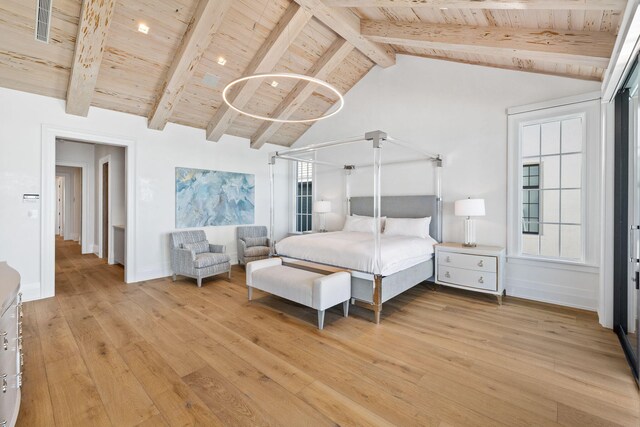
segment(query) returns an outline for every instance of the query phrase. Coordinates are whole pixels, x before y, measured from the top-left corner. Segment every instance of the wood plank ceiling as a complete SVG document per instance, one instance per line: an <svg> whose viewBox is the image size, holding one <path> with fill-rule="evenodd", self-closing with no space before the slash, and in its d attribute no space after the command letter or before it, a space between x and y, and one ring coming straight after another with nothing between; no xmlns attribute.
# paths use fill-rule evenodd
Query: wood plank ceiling
<svg viewBox="0 0 640 427"><path fill-rule="evenodd" d="M625 5L625 0L320 0L178 0L171 1L137 0L54 0L49 44L34 40L35 1L3 0L0 4L0 86L67 100L67 112L86 116L89 105L148 117L150 128L163 129L168 121L207 130L208 140L218 140L223 133L250 138L255 149L267 142L289 146L309 128L310 124L273 124L237 114L222 102L221 90L233 79L257 72L290 72L319 76L345 93L375 65L386 67L394 65L396 54L406 54L481 65L601 81L614 44ZM336 102L335 94L288 79L279 79L275 88L269 80L240 86L229 95L254 114L301 119L323 114ZM146 35L137 31L140 22L151 28ZM212 78L218 82L213 86L204 80ZM220 57L226 60L224 66L218 63Z"/></svg>

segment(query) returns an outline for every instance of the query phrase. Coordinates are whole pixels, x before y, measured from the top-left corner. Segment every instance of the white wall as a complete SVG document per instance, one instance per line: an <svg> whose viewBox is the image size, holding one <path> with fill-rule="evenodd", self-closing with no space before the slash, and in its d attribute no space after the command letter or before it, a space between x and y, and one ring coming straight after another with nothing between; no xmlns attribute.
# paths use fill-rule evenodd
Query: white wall
<svg viewBox="0 0 640 427"><path fill-rule="evenodd" d="M39 209L39 204L22 202L23 193L41 193L41 137L43 124L65 129L134 140L131 150L135 150L135 194L131 195L135 202L134 230L135 246L135 269L132 273L133 282L169 275L168 233L174 230L175 167L179 166L252 173L256 175L256 224L269 224L269 199L268 152L276 148L269 145L258 151L249 149L247 139L226 136L218 143L206 141L204 130L169 124L164 131L148 130L145 118L91 107L87 118L68 115L64 112L64 101L46 97L0 88L0 197L3 201L0 211L0 260L5 260L21 273L23 290L27 299L40 298L40 219L29 217L28 212ZM236 260L235 226L205 228L210 241L226 245L232 260ZM276 171L279 185L286 188L286 168L278 167ZM276 198L286 205L287 197ZM90 161L94 166L95 152ZM92 181L88 188L95 188ZM87 233L94 236L93 229Z"/></svg>
<svg viewBox="0 0 640 427"><path fill-rule="evenodd" d="M297 142L297 146L360 135L367 131L379 129L431 152L442 154L445 159L442 175L444 208L443 237L445 241L463 241L463 219L453 216L453 201L471 196L485 198L487 215L477 219L477 242L484 244L506 246L507 224L507 108L600 90L599 83L399 55L396 66L385 69L375 68L346 95L344 111L334 117L317 123ZM433 194L433 169L422 162L408 165L382 167L382 195L401 194ZM327 217L329 227L333 230L342 226L344 178L340 172L326 172L326 168L318 168L315 199L331 199L335 213ZM341 163L370 161L372 153L367 144L335 151L325 151L317 158ZM372 195L371 170L363 170L352 181L352 195ZM404 153L396 148L384 148L383 160ZM554 299L553 292L542 299L569 305L572 297ZM569 274L552 274L547 280L563 282L571 279ZM576 300L575 304L594 310L597 300L589 299L587 303ZM597 287L597 275L590 275L588 287ZM523 296L536 299L540 296L533 292Z"/></svg>

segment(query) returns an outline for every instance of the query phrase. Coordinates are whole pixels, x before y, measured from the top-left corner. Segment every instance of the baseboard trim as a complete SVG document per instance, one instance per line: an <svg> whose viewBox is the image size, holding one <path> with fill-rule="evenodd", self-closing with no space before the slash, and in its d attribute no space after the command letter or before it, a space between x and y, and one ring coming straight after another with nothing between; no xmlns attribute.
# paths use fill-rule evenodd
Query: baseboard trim
<svg viewBox="0 0 640 427"><path fill-rule="evenodd" d="M170 265L165 265L158 268L148 268L134 273L134 280L128 283L138 283L143 281L147 281L172 276L173 272ZM230 265L238 265L237 254L236 252L227 254L230 256Z"/></svg>
<svg viewBox="0 0 640 427"><path fill-rule="evenodd" d="M24 302L37 300L49 297L54 295L46 296L41 296L41 287L39 282L36 283L22 284L21 283L20 290L22 294L22 299Z"/></svg>
<svg viewBox="0 0 640 427"><path fill-rule="evenodd" d="M158 268L151 268L140 271L134 272L134 280L128 283L137 283L167 277L173 275L169 265Z"/></svg>
<svg viewBox="0 0 640 427"><path fill-rule="evenodd" d="M582 295L565 291L574 289L560 287L536 282L530 282L533 286L529 286L521 281L508 281L506 284L506 294L512 296L525 299L580 309L597 312L598 301L596 297L584 296L584 290ZM558 292L559 288L566 292ZM580 292L576 288L575 292Z"/></svg>

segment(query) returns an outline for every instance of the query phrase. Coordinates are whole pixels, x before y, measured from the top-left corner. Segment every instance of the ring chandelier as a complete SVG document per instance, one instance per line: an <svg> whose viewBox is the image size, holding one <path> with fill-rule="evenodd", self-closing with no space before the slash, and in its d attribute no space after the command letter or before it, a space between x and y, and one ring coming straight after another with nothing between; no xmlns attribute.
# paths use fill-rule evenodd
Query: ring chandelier
<svg viewBox="0 0 640 427"><path fill-rule="evenodd" d="M229 83L223 90L222 95L224 102L232 109L239 113L256 119L274 122L285 123L303 123L319 121L330 117L340 112L344 105L344 99L341 93L335 87L324 81L313 77L295 73L260 73L239 78ZM338 108L331 112L314 118L304 119L282 119L254 114L248 112L236 107L232 103L227 97L228 92L236 85L243 82L255 79L263 79L265 78L283 78L296 79L317 84L333 92L339 99L339 103Z"/></svg>

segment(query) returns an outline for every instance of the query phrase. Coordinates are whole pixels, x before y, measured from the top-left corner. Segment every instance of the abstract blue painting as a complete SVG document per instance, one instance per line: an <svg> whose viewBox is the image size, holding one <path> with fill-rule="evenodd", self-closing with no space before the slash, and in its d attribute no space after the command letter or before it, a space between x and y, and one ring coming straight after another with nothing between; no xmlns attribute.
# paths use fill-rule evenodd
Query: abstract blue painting
<svg viewBox="0 0 640 427"><path fill-rule="evenodd" d="M177 167L175 179L176 187L176 228L249 224L254 224L255 180L255 175L251 174Z"/></svg>

